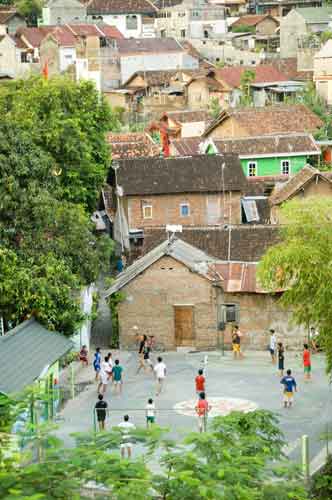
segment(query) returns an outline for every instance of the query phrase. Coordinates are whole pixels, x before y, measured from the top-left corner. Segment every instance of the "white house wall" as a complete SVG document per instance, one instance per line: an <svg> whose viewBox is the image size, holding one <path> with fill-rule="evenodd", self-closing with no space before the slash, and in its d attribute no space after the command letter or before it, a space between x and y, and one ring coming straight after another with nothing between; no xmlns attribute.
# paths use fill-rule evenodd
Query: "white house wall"
<svg viewBox="0 0 332 500"><path fill-rule="evenodd" d="M138 71L166 70L185 69L197 69L199 66L198 60L194 58L186 53L182 52L176 53L173 52L169 53L165 53L157 54L159 53L139 55L138 54L132 55L122 56L120 60L121 82L123 83L133 74Z"/></svg>
<svg viewBox="0 0 332 500"><path fill-rule="evenodd" d="M127 14L116 15L110 14L106 15L98 16L98 21L101 22L101 21L108 25L115 26L122 34L126 38L138 38L142 37L143 32L142 25L142 18L141 14L135 14L137 18L137 29L127 29L127 25L126 20ZM96 23L96 16L89 16L89 22Z"/></svg>
<svg viewBox="0 0 332 500"><path fill-rule="evenodd" d="M66 70L71 64L75 63L76 59L76 50L73 46L73 48L67 47L61 47L59 51L60 63L60 71L62 72Z"/></svg>

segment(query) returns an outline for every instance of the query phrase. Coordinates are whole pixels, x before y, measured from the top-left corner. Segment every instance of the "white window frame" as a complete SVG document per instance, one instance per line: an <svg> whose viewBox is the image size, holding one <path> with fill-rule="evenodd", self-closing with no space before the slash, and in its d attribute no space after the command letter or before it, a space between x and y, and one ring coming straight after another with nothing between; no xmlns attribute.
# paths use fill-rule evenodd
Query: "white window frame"
<svg viewBox="0 0 332 500"><path fill-rule="evenodd" d="M190 215L190 204L186 202L180 204L180 216L183 217L189 217ZM182 212L182 207L188 207L188 214L184 215Z"/></svg>
<svg viewBox="0 0 332 500"><path fill-rule="evenodd" d="M281 175L290 175L291 173L291 161L289 159L285 159L280 161L280 167ZM284 163L287 163L288 165L288 173L284 173L283 168L284 170Z"/></svg>
<svg viewBox="0 0 332 500"><path fill-rule="evenodd" d="M142 208L142 211L143 219L152 219L152 204L144 204ZM151 215L149 216L146 215L145 209L146 209L149 208L151 212Z"/></svg>
<svg viewBox="0 0 332 500"><path fill-rule="evenodd" d="M248 161L247 166L247 171L248 177L256 177L257 175L257 161ZM255 166L255 175L250 175L250 166L253 165Z"/></svg>

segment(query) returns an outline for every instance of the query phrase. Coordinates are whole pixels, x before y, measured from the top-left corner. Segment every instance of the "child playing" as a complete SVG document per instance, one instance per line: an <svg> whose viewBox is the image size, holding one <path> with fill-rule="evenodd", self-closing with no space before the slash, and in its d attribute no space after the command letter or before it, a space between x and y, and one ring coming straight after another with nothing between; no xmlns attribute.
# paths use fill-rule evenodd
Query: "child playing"
<svg viewBox="0 0 332 500"><path fill-rule="evenodd" d="M195 379L195 384L196 392L199 397L200 392L205 392L205 378L203 374L203 370L199 368L198 373L198 374Z"/></svg>
<svg viewBox="0 0 332 500"><path fill-rule="evenodd" d="M309 349L308 344L304 344L303 357L304 377L305 381L307 381L311 379L311 355Z"/></svg>
<svg viewBox="0 0 332 500"><path fill-rule="evenodd" d="M278 347L277 351L278 355L278 367L280 376L282 377L284 372L284 357L285 359L284 352L284 348L282 342L278 342Z"/></svg>
<svg viewBox="0 0 332 500"><path fill-rule="evenodd" d="M122 391L122 385L123 381L122 380L122 376L123 368L120 366L119 361L117 358L115 361L115 364L112 369L113 383L113 384L115 387L115 392L117 392L120 394Z"/></svg>
<svg viewBox="0 0 332 500"><path fill-rule="evenodd" d="M287 375L282 378L280 383L284 386L284 406L285 408L289 408L292 406L293 402L293 395L294 391L297 392L297 385L295 379L292 375L291 373L292 373L290 369L287 370Z"/></svg>
<svg viewBox="0 0 332 500"><path fill-rule="evenodd" d="M151 425L155 423L155 405L152 398L150 398L145 408L146 412L146 422L147 428L151 427Z"/></svg>
<svg viewBox="0 0 332 500"><path fill-rule="evenodd" d="M79 359L82 364L88 366L88 350L86 345L83 345L80 350L79 355Z"/></svg>

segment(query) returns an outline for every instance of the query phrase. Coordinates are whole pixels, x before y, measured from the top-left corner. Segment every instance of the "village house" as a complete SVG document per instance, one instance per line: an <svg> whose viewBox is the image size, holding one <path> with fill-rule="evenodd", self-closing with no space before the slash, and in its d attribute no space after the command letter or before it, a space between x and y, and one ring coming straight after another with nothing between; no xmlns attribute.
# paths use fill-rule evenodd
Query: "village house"
<svg viewBox="0 0 332 500"><path fill-rule="evenodd" d="M270 294L263 290L257 278L257 262L262 256L262 252L278 240L278 230L275 226L265 227L247 229L242 242L240 234L245 232L234 227L234 243L230 244L233 228L210 230L190 229L177 237L166 238L165 232L162 242L156 245L119 275L111 287L106 293L106 297L121 291L125 297L117 308L120 331L120 348L133 349L136 344L136 328L148 335L154 335L158 342L168 350L172 350L184 347L194 349L215 349L231 345L231 327L239 323L243 335L242 342L246 347L254 349L265 349L267 344L269 328L275 328L287 347L297 347L303 338L298 338L294 325L289 324L290 314L277 305L280 294ZM247 246L247 235L256 248L259 247L260 252L254 255ZM227 259L227 255L236 246L236 258ZM190 243L182 236L189 232L194 242ZM200 248L204 240L210 242L204 251ZM249 260L254 256L257 260Z"/></svg>
<svg viewBox="0 0 332 500"><path fill-rule="evenodd" d="M117 214L123 218L122 229L128 227L129 232L135 230L145 230L145 228L165 226L169 224L192 225L201 225L236 224L241 222L241 193L247 188L247 183L237 156L228 154L224 155L166 158L160 157L140 158L120 160L113 167L116 171L116 178L111 168L108 183L114 186L117 194Z"/></svg>
<svg viewBox="0 0 332 500"><path fill-rule="evenodd" d="M159 37L174 37L180 39L193 39L197 38L202 39L215 38L219 37L227 32L227 26L224 8L219 5L212 4L205 0L184 0L172 6L167 5L159 9L155 23L156 31Z"/></svg>
<svg viewBox="0 0 332 500"><path fill-rule="evenodd" d="M322 0L249 0L249 12L257 14L270 14L270 15L282 18L282 17L287 15L292 9L307 8L316 8L322 6Z"/></svg>
<svg viewBox="0 0 332 500"><path fill-rule="evenodd" d="M332 106L332 41L331 39L326 42L318 53L314 57L314 73L313 77L315 84L318 95L323 98L325 102L328 106ZM332 13L331 16L332 19Z"/></svg>
<svg viewBox="0 0 332 500"><path fill-rule="evenodd" d="M218 98L220 105L224 108L230 106L234 107L239 104L242 95L241 82L241 77L249 70L253 73L254 77L252 81L252 85L258 85L263 84L267 87L270 85L274 85L278 82L285 82L288 78L272 65L264 64L253 67L239 66L226 67L221 69L210 70L206 76L195 76L188 82L187 87L188 104L195 109L199 108L204 110L210 103L212 98Z"/></svg>
<svg viewBox="0 0 332 500"><path fill-rule="evenodd" d="M280 24L280 57L298 57L300 49L302 59L307 59L300 64L299 69L312 69L313 65L313 54L318 51L320 46L319 35L324 32L329 30L329 26L331 22L332 11L332 7L313 8L298 8L291 11L288 15L281 19Z"/></svg>
<svg viewBox="0 0 332 500"><path fill-rule="evenodd" d="M88 3L87 8L88 20L93 23L102 22L116 27L122 33L125 38L150 38L155 36L154 31L154 25L149 20L153 22L158 10L150 0L93 0Z"/></svg>
<svg viewBox="0 0 332 500"><path fill-rule="evenodd" d="M55 414L59 400L56 389L59 383L60 361L73 347L72 342L61 333L48 330L33 318L24 321L4 335L0 337L0 393L8 397L17 395L28 387L38 383L40 389L43 389L48 396L48 400L44 405L41 417L45 419ZM19 352L24 352L25 356L20 356Z"/></svg>
<svg viewBox="0 0 332 500"><path fill-rule="evenodd" d="M78 23L82 24L87 22L87 9L86 5L78 0L48 0L46 4L43 6L42 13L43 25L63 25L67 24Z"/></svg>
<svg viewBox="0 0 332 500"><path fill-rule="evenodd" d="M217 5L224 8L226 17L234 17L247 13L247 5L246 0L211 0L208 2L212 5Z"/></svg>
<svg viewBox="0 0 332 500"><path fill-rule="evenodd" d="M27 44L18 37L7 34L0 37L0 72L2 75L6 75L11 78L20 78L28 75L35 70L39 72L39 64L37 68L32 62L32 54Z"/></svg>
<svg viewBox="0 0 332 500"><path fill-rule="evenodd" d="M302 104L295 104L291 105L279 104L280 105L255 108L253 107L247 107L232 109L230 108L221 112L218 118L211 123L202 135L206 138L217 138L221 139L225 138L250 137L292 133L315 133L323 124L320 118Z"/></svg>
<svg viewBox="0 0 332 500"><path fill-rule="evenodd" d="M294 198L302 199L315 196L316 197L332 197L332 181L331 176L314 168L307 164L304 168L294 176L290 178L287 182L280 185L276 185L269 199L269 201L271 208L271 220L273 224L287 223L287 221L282 219L280 212L283 203Z"/></svg>
<svg viewBox="0 0 332 500"><path fill-rule="evenodd" d="M238 31L251 31L256 34L270 36L274 36L279 25L279 20L268 14L262 15L249 15L242 15L235 21L230 25L230 29L235 32Z"/></svg>
<svg viewBox="0 0 332 500"><path fill-rule="evenodd" d="M8 5L0 5L0 37L8 33L10 35L14 35L18 27L22 26L26 26L26 22L24 16L18 13L14 6Z"/></svg>
<svg viewBox="0 0 332 500"><path fill-rule="evenodd" d="M288 133L271 135L217 139L209 139L206 141L196 138L185 139L172 141L170 147L171 154L183 156L186 154L212 154L233 153L239 156L244 174L248 177L275 176L292 176L296 174L310 161L314 161L320 158L321 151L311 134L301 133Z"/></svg>
<svg viewBox="0 0 332 500"><path fill-rule="evenodd" d="M132 39L126 39L118 40L116 45L118 53L119 69L119 86L122 86L135 72L156 71L193 70L199 69L199 59L190 55L188 50L176 40L172 38L144 39Z"/></svg>
<svg viewBox="0 0 332 500"><path fill-rule="evenodd" d="M184 110L182 111L166 112L161 116L160 121L161 124L166 126L169 131L170 136L176 138L183 138L188 137L201 136L209 123L211 122L211 116L208 111L196 111Z"/></svg>

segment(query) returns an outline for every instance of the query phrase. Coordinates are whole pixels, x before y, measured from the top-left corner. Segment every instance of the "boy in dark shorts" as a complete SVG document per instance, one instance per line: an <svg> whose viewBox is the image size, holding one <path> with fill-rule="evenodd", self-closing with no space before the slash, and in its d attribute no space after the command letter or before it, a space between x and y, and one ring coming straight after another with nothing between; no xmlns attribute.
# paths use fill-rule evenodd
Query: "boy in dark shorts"
<svg viewBox="0 0 332 500"><path fill-rule="evenodd" d="M146 412L146 420L147 428L148 428L153 424L155 423L155 405L152 398L150 398L145 408Z"/></svg>
<svg viewBox="0 0 332 500"><path fill-rule="evenodd" d="M103 396L104 395L100 394L98 396L98 400L95 406L95 410L97 419L99 425L99 429L100 431L105 430L106 411L108 406L106 401L103 400Z"/></svg>

